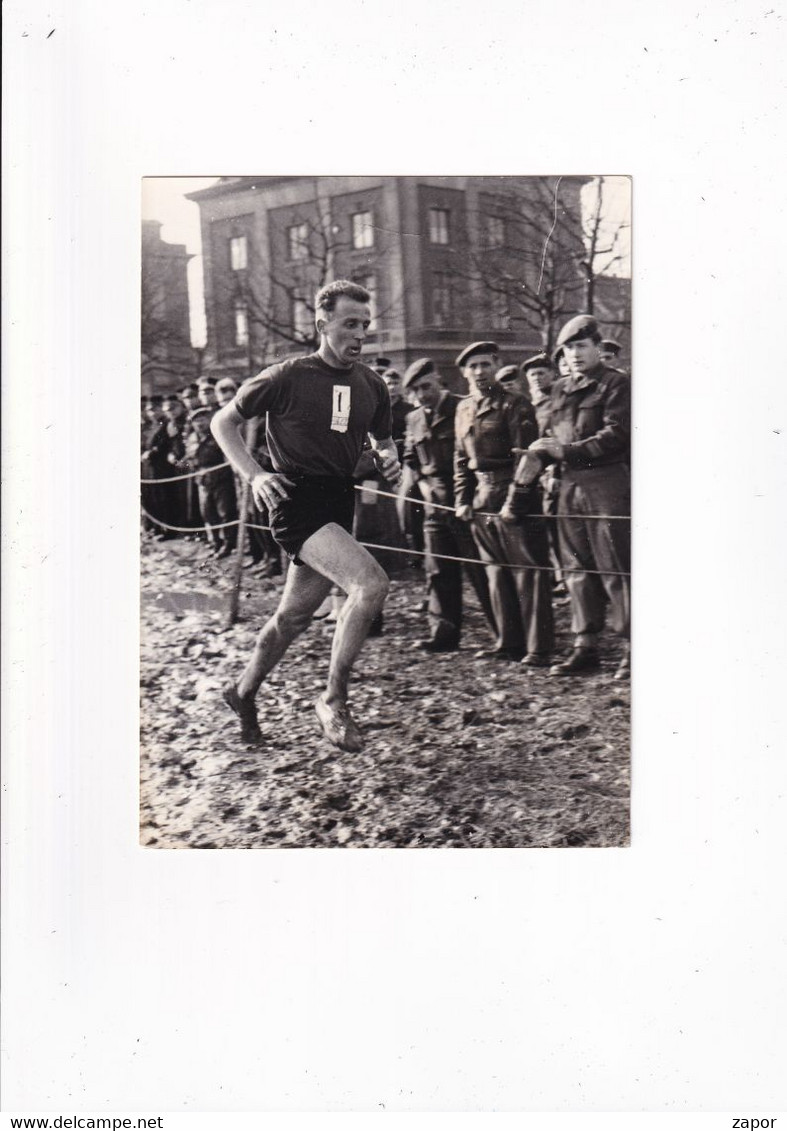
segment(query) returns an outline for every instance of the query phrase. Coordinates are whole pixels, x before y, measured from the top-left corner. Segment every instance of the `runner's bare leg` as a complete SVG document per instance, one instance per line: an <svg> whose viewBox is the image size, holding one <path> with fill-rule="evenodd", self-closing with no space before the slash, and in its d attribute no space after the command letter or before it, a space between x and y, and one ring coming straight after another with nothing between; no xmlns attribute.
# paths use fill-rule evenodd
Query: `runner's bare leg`
<svg viewBox="0 0 787 1131"><path fill-rule="evenodd" d="M347 599L339 615L333 641L326 692L322 698L331 707L346 704L351 670L365 640L372 622L382 608L389 586L387 574L367 550L358 543L345 529L331 522L307 538L299 553L301 560L329 581L337 585L347 593Z"/></svg>
<svg viewBox="0 0 787 1131"><path fill-rule="evenodd" d="M331 587L331 581L305 564L300 566L290 565L281 598L276 611L263 627L258 635L252 655L237 685L238 695L242 698L253 698L265 678L276 665L294 640L309 626L313 613L327 596Z"/></svg>

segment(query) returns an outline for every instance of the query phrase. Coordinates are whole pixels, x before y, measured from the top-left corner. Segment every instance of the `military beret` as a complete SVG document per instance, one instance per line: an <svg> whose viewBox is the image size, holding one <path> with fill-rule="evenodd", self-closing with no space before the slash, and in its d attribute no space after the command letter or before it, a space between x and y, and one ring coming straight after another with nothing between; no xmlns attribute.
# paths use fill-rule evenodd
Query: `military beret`
<svg viewBox="0 0 787 1131"><path fill-rule="evenodd" d="M590 339L598 343L601 339L597 321L592 316L584 314L575 317L565 324L559 333L556 344L559 348L571 341Z"/></svg>
<svg viewBox="0 0 787 1131"><path fill-rule="evenodd" d="M422 357L413 362L406 370L403 379L403 387L408 388L412 382L424 376L433 375L436 371L434 363L429 357Z"/></svg>
<svg viewBox="0 0 787 1131"><path fill-rule="evenodd" d="M385 369L391 368L393 362L388 358L383 356L379 356L374 358L372 363L373 367Z"/></svg>
<svg viewBox="0 0 787 1131"><path fill-rule="evenodd" d="M478 354L492 354L497 355L499 352L498 344L490 341L480 341L471 344L461 351L455 360L455 365L460 368L466 365L472 357Z"/></svg>
<svg viewBox="0 0 787 1131"><path fill-rule="evenodd" d="M190 422L200 417L206 416L211 417L213 416L212 410L206 407L201 407L191 412L188 418Z"/></svg>
<svg viewBox="0 0 787 1131"><path fill-rule="evenodd" d="M539 368L543 367L552 369L554 365L546 353L541 352L525 360L520 366L520 372L524 375L530 368Z"/></svg>
<svg viewBox="0 0 787 1131"><path fill-rule="evenodd" d="M507 365L500 368L495 375L495 379L497 382L504 383L515 379L518 375L519 371L516 365Z"/></svg>
<svg viewBox="0 0 787 1131"><path fill-rule="evenodd" d="M599 344L601 348L608 352L612 352L616 355L620 353L621 347L619 343L612 339L603 339Z"/></svg>

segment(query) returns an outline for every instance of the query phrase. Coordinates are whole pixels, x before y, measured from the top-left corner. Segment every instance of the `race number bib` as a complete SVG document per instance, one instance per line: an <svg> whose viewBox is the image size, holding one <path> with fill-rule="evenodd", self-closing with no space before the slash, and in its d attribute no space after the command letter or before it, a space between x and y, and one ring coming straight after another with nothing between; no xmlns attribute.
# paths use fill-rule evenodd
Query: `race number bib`
<svg viewBox="0 0 787 1131"><path fill-rule="evenodd" d="M351 401L351 387L344 385L333 385L333 393L331 430L344 433L348 429Z"/></svg>

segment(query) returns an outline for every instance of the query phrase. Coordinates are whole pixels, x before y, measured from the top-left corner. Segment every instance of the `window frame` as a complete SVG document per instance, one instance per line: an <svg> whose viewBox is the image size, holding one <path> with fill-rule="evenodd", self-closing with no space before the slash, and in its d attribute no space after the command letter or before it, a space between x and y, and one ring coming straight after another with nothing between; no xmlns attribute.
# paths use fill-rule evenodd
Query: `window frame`
<svg viewBox="0 0 787 1131"><path fill-rule="evenodd" d="M291 324L292 332L299 335L306 340L314 334L314 314L309 308L306 299L299 295L293 295L291 301ZM302 326L298 324L298 317L297 312L300 308L303 312L305 316Z"/></svg>
<svg viewBox="0 0 787 1131"><path fill-rule="evenodd" d="M233 272L244 271L248 269L248 239L246 233L237 233L229 237L229 250L230 270Z"/></svg>
<svg viewBox="0 0 787 1131"><path fill-rule="evenodd" d="M250 341L250 331L247 304L241 299L236 299L233 304L234 349L248 348ZM243 324L242 335L240 332L240 321L241 317ZM238 340L242 336L246 337L245 340Z"/></svg>
<svg viewBox="0 0 787 1131"><path fill-rule="evenodd" d="M427 218L428 226L429 243L433 246L450 246L451 240L451 209L429 205ZM441 218L439 223L437 217Z"/></svg>
<svg viewBox="0 0 787 1131"><path fill-rule="evenodd" d="M451 284L451 279L447 272L437 271L432 274L430 298L431 310L431 321L433 326L441 329L450 327L455 316L454 289ZM439 304L435 301L439 289L445 297L445 303L441 300ZM438 305L444 306L444 312L438 313Z"/></svg>
<svg viewBox="0 0 787 1131"><path fill-rule="evenodd" d="M309 259L310 248L309 243L309 227L307 221L301 221L294 224L288 225L286 231L288 263L301 262ZM302 231L302 236L294 237L296 231Z"/></svg>
<svg viewBox="0 0 787 1131"><path fill-rule="evenodd" d="M351 242L353 250L367 250L375 247L374 214L371 208L367 208L351 213L350 219L351 229ZM361 218L368 218L361 224L356 225L356 221L361 221Z"/></svg>

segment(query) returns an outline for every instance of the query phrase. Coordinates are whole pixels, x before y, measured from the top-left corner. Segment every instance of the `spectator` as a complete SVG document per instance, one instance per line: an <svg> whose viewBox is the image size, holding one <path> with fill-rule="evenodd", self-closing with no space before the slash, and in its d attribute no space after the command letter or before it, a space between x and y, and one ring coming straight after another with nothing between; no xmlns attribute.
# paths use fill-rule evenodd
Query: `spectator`
<svg viewBox="0 0 787 1131"><path fill-rule="evenodd" d="M546 533L542 517L524 517L510 509L500 515L513 480L515 453L536 437L537 430L532 409L522 398L509 397L493 377L498 367L498 348L494 342L475 342L460 353L456 361L472 391L458 406L456 417L455 485L457 518L470 523L482 562L486 562L491 601L498 635L494 648L477 652L477 658L521 660L529 667L546 666L553 647L553 629L550 574ZM537 515L541 508L538 487L533 486L526 501L526 515ZM478 511L493 511L492 515L474 514Z"/></svg>
<svg viewBox="0 0 787 1131"><path fill-rule="evenodd" d="M238 388L237 383L230 378L222 378L215 384L215 397L219 408L222 407L233 399Z"/></svg>
<svg viewBox="0 0 787 1131"><path fill-rule="evenodd" d="M572 675L600 668L597 640L604 626L607 602L613 629L625 639L625 652L615 677L623 679L629 675L630 572L630 379L605 365L601 359L601 337L595 318L582 314L566 323L557 340L571 373L557 380L552 391L551 436L543 436L529 448L543 463L556 462L561 470L561 486L558 513L561 554L571 601L574 646L570 655L551 669L554 675ZM609 516L608 522L593 516Z"/></svg>
<svg viewBox="0 0 787 1131"><path fill-rule="evenodd" d="M149 480L161 480L172 474L168 461L169 439L167 435L162 396L155 393L148 398L146 409L147 422L142 431L141 478ZM144 526L159 541L172 537L174 532L168 530L172 516L166 489L158 483L142 484L142 506L147 513L144 519Z"/></svg>
<svg viewBox="0 0 787 1131"><path fill-rule="evenodd" d="M506 365L499 369L495 375L495 379L506 392L510 395L521 397L526 400L529 400L529 396L527 382L516 365Z"/></svg>
<svg viewBox="0 0 787 1131"><path fill-rule="evenodd" d="M429 652L446 652L458 649L461 635L463 607L462 580L463 567L495 636L497 632L485 570L481 564L463 564L451 558L478 559L478 551L467 524L459 521L454 514L453 468L455 440L454 422L459 398L448 393L433 362L425 357L412 363L405 373L404 387L418 399L420 406L408 416L403 459L421 498L428 504L425 509L424 534L426 548L427 614L430 632L428 638L418 642L418 647Z"/></svg>
<svg viewBox="0 0 787 1131"><path fill-rule="evenodd" d="M206 527L213 554L219 558L228 557L235 548L237 537L237 508L234 477L230 467L224 466L209 470L225 463L224 455L211 434L210 428L211 410L206 407L201 407L191 414L190 421L193 427L193 432L187 442L185 456L180 466L197 474L196 478L201 516Z"/></svg>
<svg viewBox="0 0 787 1131"><path fill-rule="evenodd" d="M216 380L212 378L205 377L201 377L197 383L199 406L208 408L213 412L217 411L218 407L215 390Z"/></svg>

